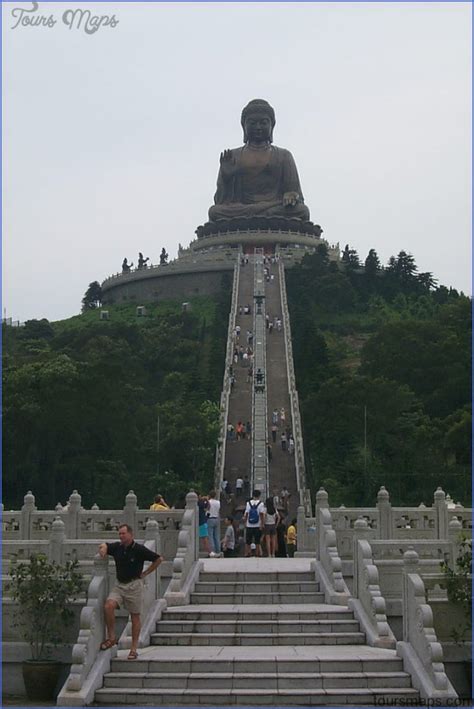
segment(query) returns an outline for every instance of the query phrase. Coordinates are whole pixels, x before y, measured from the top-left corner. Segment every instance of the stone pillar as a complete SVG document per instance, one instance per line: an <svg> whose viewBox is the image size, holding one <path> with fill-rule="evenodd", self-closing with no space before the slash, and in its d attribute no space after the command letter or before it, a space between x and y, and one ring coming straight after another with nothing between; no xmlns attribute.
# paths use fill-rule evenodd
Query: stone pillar
<svg viewBox="0 0 474 709"><path fill-rule="evenodd" d="M462 527L462 523L457 517L453 517L449 523L448 528L448 533L449 541L451 542L452 554L453 555L452 560L453 565L456 565L457 560L460 554L460 549L462 538L461 539Z"/></svg>
<svg viewBox="0 0 474 709"><path fill-rule="evenodd" d="M393 538L392 521L392 514L389 493L383 485L381 487L377 495L378 523L378 538L382 540Z"/></svg>
<svg viewBox="0 0 474 709"><path fill-rule="evenodd" d="M148 519L146 524L145 533L145 541L154 540L155 542L155 552L161 555L161 542L158 522L153 519ZM161 580L160 565L155 573L155 579L152 581L151 575L147 577L150 581L155 584L155 598L159 598L161 595Z"/></svg>
<svg viewBox="0 0 474 709"><path fill-rule="evenodd" d="M49 560L62 565L64 561L64 542L66 538L65 525L63 521L57 516L52 523L49 551Z"/></svg>
<svg viewBox="0 0 474 709"><path fill-rule="evenodd" d="M368 524L366 519L359 515L354 523L353 546L353 596L358 599L359 593L358 581L359 579L359 566L358 543L358 539L369 539L370 535Z"/></svg>
<svg viewBox="0 0 474 709"><path fill-rule="evenodd" d="M127 524L132 528L135 534L137 533L136 527L137 513L138 509L137 502L137 497L133 491L134 490L130 490L125 499L125 505L123 511L123 518L122 523Z"/></svg>
<svg viewBox="0 0 474 709"><path fill-rule="evenodd" d="M436 527L436 538L446 540L448 537L448 517L446 500L446 496L441 487L438 487L434 494L434 502L433 506L436 511L435 521Z"/></svg>
<svg viewBox="0 0 474 709"><path fill-rule="evenodd" d="M98 553L94 556L93 565L93 576L102 576L106 577L107 581L107 589L108 587L108 572L109 558L107 554L103 559Z"/></svg>
<svg viewBox="0 0 474 709"><path fill-rule="evenodd" d="M194 561L199 560L199 526L198 501L198 497L196 493L191 490L186 496L186 503L185 510L192 510L194 513L194 518L195 522L193 528L191 532L193 535L192 543L194 551Z"/></svg>
<svg viewBox="0 0 474 709"><path fill-rule="evenodd" d="M403 590L402 594L403 616L403 642L409 642L409 626L410 610L408 607L408 599L407 578L408 574L414 573L418 573L419 565L419 557L413 546L409 546L403 557Z"/></svg>
<svg viewBox="0 0 474 709"><path fill-rule="evenodd" d="M155 542L155 549L157 553L161 554L161 542L160 535L159 526L157 521L153 519L148 519L146 523L145 534L145 541L154 540Z"/></svg>
<svg viewBox="0 0 474 709"><path fill-rule="evenodd" d="M319 561L321 557L321 543L323 531L320 527L320 510L324 508L329 508L328 498L328 494L325 489L321 487L316 494L315 516L316 518L316 557Z"/></svg>
<svg viewBox="0 0 474 709"><path fill-rule="evenodd" d="M81 496L76 489L70 496L68 502L69 507L68 508L66 522L66 530L67 538L72 539L78 539L80 536L80 513L82 508L81 503Z"/></svg>
<svg viewBox="0 0 474 709"><path fill-rule="evenodd" d="M21 539L27 540L31 539L31 513L37 510L35 503L35 498L31 491L28 491L24 498L24 503L21 509L20 526L20 535Z"/></svg>
<svg viewBox="0 0 474 709"><path fill-rule="evenodd" d="M328 494L325 489L321 487L316 494L316 516L317 518L319 508L328 508L329 506L328 498Z"/></svg>
<svg viewBox="0 0 474 709"><path fill-rule="evenodd" d="M297 545L298 551L307 551L307 534L306 525L305 510L304 506L298 506L297 511L297 539L298 543Z"/></svg>

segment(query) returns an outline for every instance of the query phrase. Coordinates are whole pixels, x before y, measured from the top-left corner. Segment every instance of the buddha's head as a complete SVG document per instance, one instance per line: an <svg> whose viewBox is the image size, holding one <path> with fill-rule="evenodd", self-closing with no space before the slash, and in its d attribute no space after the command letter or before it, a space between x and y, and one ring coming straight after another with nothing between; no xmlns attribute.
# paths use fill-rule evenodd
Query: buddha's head
<svg viewBox="0 0 474 709"><path fill-rule="evenodd" d="M273 140L273 129L275 125L275 112L268 102L262 99L254 99L248 103L241 113L241 123L244 134L244 143L252 142L261 143L266 142L271 143Z"/></svg>

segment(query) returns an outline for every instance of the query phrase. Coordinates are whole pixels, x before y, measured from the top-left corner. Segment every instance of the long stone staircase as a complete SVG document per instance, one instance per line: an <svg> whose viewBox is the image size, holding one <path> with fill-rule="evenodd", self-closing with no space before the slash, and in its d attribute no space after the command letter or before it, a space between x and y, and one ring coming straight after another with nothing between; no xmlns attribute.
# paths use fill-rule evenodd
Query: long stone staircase
<svg viewBox="0 0 474 709"><path fill-rule="evenodd" d="M206 559L189 605L168 607L159 620L150 646L141 650L137 661L127 661L127 651L119 651L104 679L104 686L95 693L95 703L109 705L232 705L245 706L268 705L374 705L378 700L416 703L419 696L395 651L369 647L352 612L345 606L325 604L310 559L252 559Z"/></svg>

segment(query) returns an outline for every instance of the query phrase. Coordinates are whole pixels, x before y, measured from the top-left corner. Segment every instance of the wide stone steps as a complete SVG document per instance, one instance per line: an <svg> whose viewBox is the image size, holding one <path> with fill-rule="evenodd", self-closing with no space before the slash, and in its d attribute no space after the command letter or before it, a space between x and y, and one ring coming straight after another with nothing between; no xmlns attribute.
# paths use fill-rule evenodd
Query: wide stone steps
<svg viewBox="0 0 474 709"><path fill-rule="evenodd" d="M367 646L365 636L349 607L326 604L309 562L296 560L294 573L289 573L289 559L283 565L273 560L216 560L205 561L203 570L188 605L167 608L158 622L149 647L141 649L137 660L129 662L126 651L119 651L104 679L104 686L95 693L95 702L111 705L160 706L323 706L395 704L415 705L419 696L395 651ZM240 563L242 573L230 571L232 563ZM259 568L249 571L248 566L256 561ZM214 570L218 564L222 571Z"/></svg>

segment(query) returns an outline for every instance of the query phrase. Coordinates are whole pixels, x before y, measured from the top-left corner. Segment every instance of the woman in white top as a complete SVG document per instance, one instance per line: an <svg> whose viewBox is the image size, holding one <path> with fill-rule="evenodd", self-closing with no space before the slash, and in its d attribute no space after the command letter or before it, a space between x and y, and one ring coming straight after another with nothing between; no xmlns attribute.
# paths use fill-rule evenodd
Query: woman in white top
<svg viewBox="0 0 474 709"><path fill-rule="evenodd" d="M273 498L269 496L265 503L265 513L264 534L264 538L267 551L268 557L273 558L275 557L277 542L276 529L280 519L280 516L275 508Z"/></svg>
<svg viewBox="0 0 474 709"><path fill-rule="evenodd" d="M220 555L220 501L216 499L216 491L212 490L209 494L208 509L208 518L207 522L208 526L208 533L211 549L210 555Z"/></svg>

